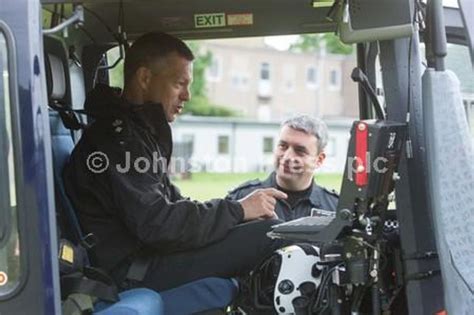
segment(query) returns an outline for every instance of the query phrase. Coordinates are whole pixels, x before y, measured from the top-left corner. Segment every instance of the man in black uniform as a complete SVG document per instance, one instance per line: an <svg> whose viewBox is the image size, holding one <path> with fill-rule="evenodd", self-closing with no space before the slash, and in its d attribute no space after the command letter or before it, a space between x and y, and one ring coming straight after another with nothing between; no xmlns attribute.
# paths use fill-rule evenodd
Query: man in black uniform
<svg viewBox="0 0 474 315"><path fill-rule="evenodd" d="M275 169L266 180L262 181L256 179L244 183L229 193L227 199L237 200L246 196L258 189L273 187L286 193L288 197L286 200L277 200L275 211L280 219L286 221L311 215L311 210L315 208L336 211L338 196L334 191L330 191L317 185L314 181L314 171L321 166L325 158L324 149L327 143L328 135L326 124L321 120L305 115L299 115L283 122L277 147L274 152L274 163Z"/></svg>
<svg viewBox="0 0 474 315"><path fill-rule="evenodd" d="M273 188L259 190L245 198L236 201L217 199L202 203L183 198L176 187L170 181L167 172L167 165L172 153L172 143L170 123L174 120L190 97L189 87L192 80L192 66L193 54L182 41L164 33L149 33L136 40L127 52L124 68L124 89L121 97L109 87L99 86L90 93L86 101L86 108L94 117L94 121L86 130L73 152L64 172L66 190L78 212L78 216L85 233L93 233L98 241L91 253L93 264L106 269L119 284L123 283L133 261L143 256L150 262L144 278L139 285L161 291L198 279L211 276L224 277L238 276L247 272L266 255L272 253L280 244L266 237L266 232L276 223L274 209L277 199L285 199L287 195ZM270 219L244 223L256 219Z"/></svg>

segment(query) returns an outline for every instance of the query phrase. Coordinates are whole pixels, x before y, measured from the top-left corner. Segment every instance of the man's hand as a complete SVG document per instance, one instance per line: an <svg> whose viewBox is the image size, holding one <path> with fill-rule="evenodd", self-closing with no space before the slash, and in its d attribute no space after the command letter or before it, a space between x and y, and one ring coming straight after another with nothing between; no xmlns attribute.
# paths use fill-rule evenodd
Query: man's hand
<svg viewBox="0 0 474 315"><path fill-rule="evenodd" d="M239 200L240 204L241 204L244 211L244 220L246 221L261 218L276 218L277 216L274 211L276 202L276 199L286 199L287 195L281 191L274 188L267 188L263 189L258 189L254 191L245 197Z"/></svg>

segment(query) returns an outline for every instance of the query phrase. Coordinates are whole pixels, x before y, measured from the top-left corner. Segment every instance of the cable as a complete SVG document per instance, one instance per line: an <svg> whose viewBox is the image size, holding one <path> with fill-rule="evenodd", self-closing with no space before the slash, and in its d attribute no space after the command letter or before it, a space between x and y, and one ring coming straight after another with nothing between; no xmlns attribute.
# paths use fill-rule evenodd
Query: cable
<svg viewBox="0 0 474 315"><path fill-rule="evenodd" d="M350 238L358 242L363 245L368 247L375 251L377 251L380 256L381 259L379 260L382 260L382 257L385 264L379 269L383 269L385 268L388 261L388 257L379 249L378 249L373 245L365 241L353 236L350 236Z"/></svg>
<svg viewBox="0 0 474 315"><path fill-rule="evenodd" d="M338 264L340 265L337 265L328 270L328 271L325 278L323 280L321 284L321 289L323 289L318 292L318 296L316 301L316 305L318 305L322 302L321 301L323 294L323 292L327 292L329 280L331 279L332 275L332 273L342 264Z"/></svg>
<svg viewBox="0 0 474 315"><path fill-rule="evenodd" d="M117 42L119 45L119 49L120 55L115 62L111 65L104 65L106 66L101 65L97 68L96 75L97 77L97 72L111 69L118 65L119 62L124 59L124 47L128 46L125 33L123 29L123 22L124 18L123 3L124 2L120 1L117 24L118 26L118 32L114 33L110 26L106 23L104 19L95 12L88 8L84 7L85 11L91 13L98 21L104 25L104 26ZM94 78L95 83L96 78Z"/></svg>
<svg viewBox="0 0 474 315"><path fill-rule="evenodd" d="M319 314L321 311L321 307L318 305L322 302L321 301L323 294L323 292L326 292L328 283L334 271L344 263L340 263L330 268L324 275L321 281L319 287L319 291L318 289L309 301L314 300L315 297L316 299L314 303L315 304L311 303L309 304L312 305L312 311Z"/></svg>
<svg viewBox="0 0 474 315"><path fill-rule="evenodd" d="M406 156L408 159L413 158L413 151L412 142L410 136L410 130L411 108L412 96L411 85L411 81L412 61L411 63L412 55L412 47L414 34L412 34L409 39L408 56L408 75L407 82L408 80L407 95L407 103L406 122L407 126L406 145ZM419 1L415 0L414 11L412 20L412 24L415 28L415 32L417 32L417 23L416 25L417 20L416 18L419 7L415 4Z"/></svg>
<svg viewBox="0 0 474 315"><path fill-rule="evenodd" d="M393 306L392 305L398 296L401 291L404 287L405 286L400 286L396 288L395 291L393 291L392 295L389 300L386 307L386 310L391 310L389 309Z"/></svg>
<svg viewBox="0 0 474 315"><path fill-rule="evenodd" d="M49 28L52 28L58 24L60 23L57 21L58 17L57 8L58 4L54 4L54 8L53 11L51 11L45 8L46 11L51 12L52 16L51 17L50 24Z"/></svg>
<svg viewBox="0 0 474 315"><path fill-rule="evenodd" d="M452 253L450 251L450 258L451 264L458 275L459 276L466 287L471 293L472 294L474 294L474 288L472 288L471 284L468 283L468 282L458 268L458 267L454 260Z"/></svg>
<svg viewBox="0 0 474 315"><path fill-rule="evenodd" d="M80 25L78 25L78 28L93 42L91 43L97 44L97 42L91 34L84 26Z"/></svg>
<svg viewBox="0 0 474 315"><path fill-rule="evenodd" d="M370 284L361 286L357 286L354 291L351 307L351 311L354 312L358 312L363 299L366 291L368 287L369 287L373 284L372 283Z"/></svg>
<svg viewBox="0 0 474 315"><path fill-rule="evenodd" d="M410 38L409 42L408 57L408 88L407 95L408 93L407 112L407 121L405 122L409 123L411 110L411 103L412 99L411 90L411 60L412 48L413 34Z"/></svg>
<svg viewBox="0 0 474 315"><path fill-rule="evenodd" d="M122 40L121 44L129 46L127 44L126 32L125 27L125 18L123 5L123 1L121 0L120 0L118 17L118 21L117 22L119 34L123 35L122 36Z"/></svg>
<svg viewBox="0 0 474 315"><path fill-rule="evenodd" d="M117 26L118 24L118 31L121 36L121 41L118 43L122 46L121 49L123 50L128 49L128 44L126 31L125 26L125 15L124 11L123 2L124 1L120 0L119 10L118 17Z"/></svg>
<svg viewBox="0 0 474 315"><path fill-rule="evenodd" d="M121 42L121 38L114 32L113 31L105 21L103 18L93 11L85 6L84 5L84 10L88 12L94 16L107 30L119 44Z"/></svg>
<svg viewBox="0 0 474 315"><path fill-rule="evenodd" d="M411 77L412 65L411 61L412 57L413 33L410 37L408 51L408 79L407 77L408 85L408 89L407 93L408 95L407 110L407 114L406 121L408 124L410 120L411 110L412 94L411 83ZM415 28L415 33L417 30L417 24L419 21L417 20L417 16L419 8L419 1L415 1L414 6L414 11L412 20L412 24L413 24ZM409 140L409 135L407 137Z"/></svg>

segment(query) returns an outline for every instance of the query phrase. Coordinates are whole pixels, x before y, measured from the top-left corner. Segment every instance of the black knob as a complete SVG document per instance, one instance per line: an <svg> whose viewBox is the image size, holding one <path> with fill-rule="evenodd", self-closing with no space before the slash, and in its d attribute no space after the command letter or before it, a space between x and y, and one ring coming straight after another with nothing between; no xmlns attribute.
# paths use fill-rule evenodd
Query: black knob
<svg viewBox="0 0 474 315"><path fill-rule="evenodd" d="M279 283L278 288L279 292L283 294L290 294L294 289L294 284L289 280L284 280Z"/></svg>
<svg viewBox="0 0 474 315"><path fill-rule="evenodd" d="M322 272L322 270L318 268L318 264L316 262L312 267L311 274L313 278L319 278Z"/></svg>
<svg viewBox="0 0 474 315"><path fill-rule="evenodd" d="M316 287L315 283L311 282L305 282L301 284L299 288L300 291L303 296L309 297L315 292L316 288Z"/></svg>

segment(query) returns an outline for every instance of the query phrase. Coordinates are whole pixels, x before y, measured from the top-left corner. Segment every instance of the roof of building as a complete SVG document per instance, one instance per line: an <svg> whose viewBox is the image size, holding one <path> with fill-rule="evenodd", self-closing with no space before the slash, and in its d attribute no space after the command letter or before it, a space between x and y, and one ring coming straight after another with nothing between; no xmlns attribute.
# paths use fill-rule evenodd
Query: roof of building
<svg viewBox="0 0 474 315"><path fill-rule="evenodd" d="M182 115L177 119L175 123L179 125L180 123L195 124L220 124L222 125L233 124L266 127L273 127L278 126L282 123L279 121L263 121L252 119L240 117L220 117L202 116ZM353 119L345 117L332 117L327 119L323 119L329 128L336 128L340 127L347 128L352 125Z"/></svg>
<svg viewBox="0 0 474 315"><path fill-rule="evenodd" d="M289 50L279 50L275 48L265 44L263 41L263 37L258 38L230 39L208 40L204 42L204 46L209 47L225 49L231 49L233 50L238 49L239 51L258 52L263 52L276 55L283 56L288 56L305 58L309 57L314 58L314 56L323 57L327 59L341 60L350 59L354 59L354 56L351 54L347 55L337 54L333 54L325 51L311 52L297 52Z"/></svg>

